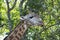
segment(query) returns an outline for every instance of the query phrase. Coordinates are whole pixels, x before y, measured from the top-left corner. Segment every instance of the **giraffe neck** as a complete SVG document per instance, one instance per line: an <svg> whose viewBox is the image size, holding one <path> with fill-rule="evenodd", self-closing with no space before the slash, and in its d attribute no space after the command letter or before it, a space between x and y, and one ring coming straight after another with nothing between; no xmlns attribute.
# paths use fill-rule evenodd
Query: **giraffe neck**
<svg viewBox="0 0 60 40"><path fill-rule="evenodd" d="M21 23L18 25L17 26L10 34L10 35L6 37L7 38L3 40L20 40L24 34L27 29L27 24L23 22L24 23Z"/></svg>

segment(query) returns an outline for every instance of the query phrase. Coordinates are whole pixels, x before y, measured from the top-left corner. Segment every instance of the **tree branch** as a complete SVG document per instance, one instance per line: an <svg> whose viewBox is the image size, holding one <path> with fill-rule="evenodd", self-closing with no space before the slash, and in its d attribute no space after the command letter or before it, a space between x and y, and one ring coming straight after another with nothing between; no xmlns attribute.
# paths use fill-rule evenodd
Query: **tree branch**
<svg viewBox="0 0 60 40"><path fill-rule="evenodd" d="M2 27L6 24L2 24L1 26L0 24L0 27Z"/></svg>
<svg viewBox="0 0 60 40"><path fill-rule="evenodd" d="M16 4L17 0L15 0L15 1L13 5L10 9L10 10L14 9L14 8Z"/></svg>
<svg viewBox="0 0 60 40"><path fill-rule="evenodd" d="M48 28L44 28L41 32L37 33L40 34L44 31L55 25L59 25L60 23L60 22L52 25L51 24ZM45 27L46 27L46 26L45 25Z"/></svg>
<svg viewBox="0 0 60 40"><path fill-rule="evenodd" d="M16 2L14 2L12 7L10 9L8 0L6 0L7 6L10 11L15 7L17 0L14 1Z"/></svg>
<svg viewBox="0 0 60 40"><path fill-rule="evenodd" d="M9 4L8 0L6 0L7 6L8 10L9 8Z"/></svg>
<svg viewBox="0 0 60 40"><path fill-rule="evenodd" d="M60 23L60 22L52 25L51 25L47 28L42 28L44 29L34 35L38 37L39 40L40 38L40 36L43 31L45 31L51 27L55 25L59 25ZM46 26L45 25L45 27L46 27Z"/></svg>
<svg viewBox="0 0 60 40"><path fill-rule="evenodd" d="M13 4L12 8L9 7L9 3L8 0L6 0L8 11L7 12L8 20L9 30L12 31L11 28L12 30L12 25L10 15L10 11L15 7L17 0L15 0L14 4Z"/></svg>
<svg viewBox="0 0 60 40"><path fill-rule="evenodd" d="M21 0L19 5L20 11L20 16L21 16L24 14L22 13L23 11L22 7L23 9L23 4L25 0Z"/></svg>

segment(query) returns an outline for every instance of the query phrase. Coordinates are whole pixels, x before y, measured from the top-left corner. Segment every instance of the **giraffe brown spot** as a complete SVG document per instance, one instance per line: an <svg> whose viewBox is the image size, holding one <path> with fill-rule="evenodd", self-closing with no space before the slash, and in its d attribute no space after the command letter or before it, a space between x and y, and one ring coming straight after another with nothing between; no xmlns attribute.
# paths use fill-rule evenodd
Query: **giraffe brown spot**
<svg viewBox="0 0 60 40"><path fill-rule="evenodd" d="M21 38L22 35L19 33L18 34Z"/></svg>
<svg viewBox="0 0 60 40"><path fill-rule="evenodd" d="M17 40L15 38L12 40Z"/></svg>
<svg viewBox="0 0 60 40"><path fill-rule="evenodd" d="M18 30L14 30L14 33L17 34Z"/></svg>
<svg viewBox="0 0 60 40"><path fill-rule="evenodd" d="M22 27L24 29L25 29L23 25Z"/></svg>
<svg viewBox="0 0 60 40"><path fill-rule="evenodd" d="M20 28L19 30L21 31L23 29Z"/></svg>
<svg viewBox="0 0 60 40"><path fill-rule="evenodd" d="M23 33L23 31L20 32Z"/></svg>
<svg viewBox="0 0 60 40"><path fill-rule="evenodd" d="M21 39L17 36L15 36L17 40Z"/></svg>
<svg viewBox="0 0 60 40"><path fill-rule="evenodd" d="M10 38L9 39L11 40L15 37L12 35L8 37Z"/></svg>

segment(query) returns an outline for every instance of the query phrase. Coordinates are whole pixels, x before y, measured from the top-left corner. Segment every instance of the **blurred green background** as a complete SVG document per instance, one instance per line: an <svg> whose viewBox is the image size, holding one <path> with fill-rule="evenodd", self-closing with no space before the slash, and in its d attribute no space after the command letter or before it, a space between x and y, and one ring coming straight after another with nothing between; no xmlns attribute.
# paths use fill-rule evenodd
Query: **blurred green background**
<svg viewBox="0 0 60 40"><path fill-rule="evenodd" d="M20 18L22 15L26 15L29 11L32 11L36 13L41 17L44 24L44 25L45 26L39 27L37 26L28 28L27 32L26 33L25 35L24 33L24 37L20 40L60 40L60 0L0 0L0 39L2 40L2 36L1 38L2 35L4 39L5 35L8 35L9 32L14 29L19 22L20 22ZM44 27L46 28L44 29L43 27Z"/></svg>

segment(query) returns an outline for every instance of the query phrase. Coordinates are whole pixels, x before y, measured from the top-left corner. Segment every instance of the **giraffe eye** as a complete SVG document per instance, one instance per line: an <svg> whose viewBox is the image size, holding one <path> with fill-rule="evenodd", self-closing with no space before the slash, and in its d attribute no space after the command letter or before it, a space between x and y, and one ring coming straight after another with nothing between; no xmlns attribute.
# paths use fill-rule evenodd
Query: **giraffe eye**
<svg viewBox="0 0 60 40"><path fill-rule="evenodd" d="M33 16L32 16L28 18L33 18Z"/></svg>

